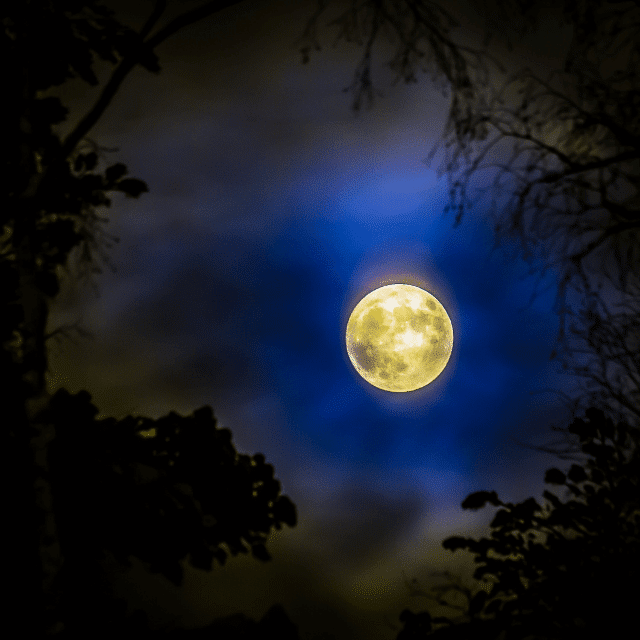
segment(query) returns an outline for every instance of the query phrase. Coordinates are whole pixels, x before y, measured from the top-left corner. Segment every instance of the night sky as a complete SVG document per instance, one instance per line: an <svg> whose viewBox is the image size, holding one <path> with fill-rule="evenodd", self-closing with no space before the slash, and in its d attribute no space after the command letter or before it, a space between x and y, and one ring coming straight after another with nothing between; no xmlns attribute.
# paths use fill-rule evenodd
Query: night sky
<svg viewBox="0 0 640 640"><path fill-rule="evenodd" d="M282 603L304 639L331 632L337 640L392 639L399 628L398 615L405 606L419 611L427 601L409 595L403 578L434 584L429 572L446 569L471 575L471 555L441 550L441 540L451 535L486 535L495 510L463 511L459 505L470 492L495 489L503 500L518 501L542 495L544 471L558 459L517 445L516 441L538 444L554 439L550 424L566 425L567 414L547 388L564 389L570 381L550 359L558 327L553 284L529 305L535 282L523 262L492 249L493 235L482 198L458 228L442 213L448 197L447 179L422 162L443 131L449 102L424 74L417 84L391 86L394 75L383 67L395 49L379 46L374 84L385 92L372 109L355 116L345 92L363 49L343 43L331 49L336 31L321 29L322 49L304 66L296 44L316 1L246 1L179 32L159 47L160 75L135 68L89 138L118 151L107 155L109 163L125 162L131 175L147 181L150 192L137 200L114 197L107 231L121 239L107 253L116 273L106 267L96 279L99 295L67 285L53 309L48 329L76 320L95 337L52 345L50 389L89 390L103 417L132 414L158 418L172 410L183 415L210 404L221 427L229 428L240 453L263 453L298 510L299 525L274 533L267 545L274 559L266 563L241 555L208 573L187 568L183 588L174 588L165 578L147 575L138 562L125 574L107 565L116 592L147 612L155 628L204 626L214 618L242 611L257 620L274 603ZM380 285L407 281L420 282L444 304L454 327L454 351L445 372L422 392L386 393L363 382L347 359L344 332L349 313L361 297ZM549 18L508 57L512 68L525 63L542 72L561 66L572 34ZM71 109L74 124L98 93L78 81L59 92ZM109 2L125 23L138 29L152 8L152 1ZM454 32L460 41L479 42L481 22L469 7L455 9L466 25ZM168 16L199 3L177 2Z"/></svg>

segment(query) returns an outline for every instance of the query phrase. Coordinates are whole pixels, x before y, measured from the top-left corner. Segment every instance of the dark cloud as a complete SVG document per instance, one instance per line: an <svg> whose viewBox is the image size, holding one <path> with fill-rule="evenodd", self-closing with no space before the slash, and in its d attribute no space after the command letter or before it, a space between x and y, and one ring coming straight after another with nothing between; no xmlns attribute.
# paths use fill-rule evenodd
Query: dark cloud
<svg viewBox="0 0 640 640"><path fill-rule="evenodd" d="M332 550L332 560L345 567L356 569L363 567L389 552L405 534L414 527L426 507L424 498L414 493L399 497L386 496L383 491L377 491L361 486L351 486L339 491L333 499L332 513L327 515L321 533L324 547Z"/></svg>

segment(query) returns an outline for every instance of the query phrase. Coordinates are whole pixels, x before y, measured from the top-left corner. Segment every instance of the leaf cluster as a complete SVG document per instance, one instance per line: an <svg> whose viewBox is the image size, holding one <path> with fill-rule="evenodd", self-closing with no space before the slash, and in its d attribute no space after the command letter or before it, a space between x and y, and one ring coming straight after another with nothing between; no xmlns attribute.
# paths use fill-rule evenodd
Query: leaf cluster
<svg viewBox="0 0 640 640"><path fill-rule="evenodd" d="M571 423L568 430L579 438L582 451L589 457L584 465L572 464L566 472L553 468L546 470L545 483L567 489L564 502L547 489L542 493L547 501L544 510L533 497L516 504L501 501L495 491L480 491L470 494L462 503L462 509L478 510L489 504L499 508L490 524L491 536L478 540L461 536L453 536L443 540L442 547L451 551L462 549L472 553L477 566L472 577L490 586L468 595L467 623L453 626L450 620L429 620L423 615L420 625L428 630L438 621L447 625L433 632L433 638L460 638L469 633L496 639L501 631L505 638L569 638L575 635L601 637L615 629L621 632L633 621L635 597L630 586L640 570L640 454L637 430L624 423L614 424L601 410L591 409ZM418 626L417 617L406 618L406 638L425 637L408 632Z"/></svg>
<svg viewBox="0 0 640 640"><path fill-rule="evenodd" d="M251 456L237 453L231 441L231 431L217 427L211 408L205 406L184 417L172 412L156 420L142 417L95 419L98 410L85 390L73 395L61 388L51 399L49 405L37 418L40 422L54 427L56 435L49 448L49 474L60 538L84 540L93 547L107 550L126 566L130 555L140 559L154 572L159 572L176 585L181 583L183 570L181 562L187 559L194 568L211 570L214 559L223 565L228 556L248 552L262 561L271 559L265 544L270 531L283 525L295 526L297 519L296 507L281 491L280 482L273 477L274 470L260 453Z"/></svg>
<svg viewBox="0 0 640 640"><path fill-rule="evenodd" d="M94 86L98 83L94 68L98 59L115 65L126 57L154 72L159 70L155 53L143 43L144 37L119 22L112 11L95 1L65 0L61 2L30 0L25 2L9 3L3 10L3 27L0 33L0 48L5 59L13 61L6 69L5 86L8 97L5 116L8 132L0 156L2 164L2 188L0 192L0 260L15 262L15 268L32 272L36 289L50 299L59 292L59 266L66 266L69 255L77 246L79 265L84 269L89 264L92 274L101 270L91 264L95 248L105 258L100 245L108 236L101 228L107 219L96 214L97 207L110 207L110 193L117 192L136 198L149 189L142 180L126 176L128 168L120 162L99 170L104 151L87 139L67 150L53 128L68 118L68 110L57 96L44 95L47 90L77 77Z"/></svg>
<svg viewBox="0 0 640 640"><path fill-rule="evenodd" d="M71 79L78 78L95 87L99 82L94 69L97 59L114 64L125 57L135 54L141 65L153 72L158 72L160 68L156 54L146 46L143 40L135 31L119 22L115 17L115 12L101 4L98 0L26 0L22 2L7 3L3 8L2 17L3 28L0 34L2 58L16 62L7 66L6 72L18 74L22 66L31 70L30 82L34 91L42 91L58 86Z"/></svg>
<svg viewBox="0 0 640 640"><path fill-rule="evenodd" d="M66 623L73 621L84 638L80 616L95 626L89 587L100 573L95 557L108 550L125 565L134 556L178 585L182 575L181 563L187 556L193 566L209 570L214 559L223 564L228 556L251 551L254 557L267 561L266 536L273 527L296 524L295 505L280 493L280 486L262 455L238 455L227 430L218 430L210 408L204 407L185 419L173 413L156 421L143 418L95 421L96 410L85 391L73 396L62 389L49 399L44 374L47 369L46 339L66 330L63 326L46 333L50 302L60 291L59 281L74 252L81 266L96 274L93 252L105 235L100 227L109 220L96 212L101 207L109 207L113 191L135 198L149 190L143 181L128 176L126 164L105 162L105 151L87 137L132 68L139 65L154 73L160 70L154 48L175 32L234 2L208 2L173 19L155 35L148 37L166 8L165 0L158 0L139 34L122 24L99 0L28 0L3 4L0 53L7 62L3 71L5 133L0 160L0 366L5 382L7 452L19 483L9 504L14 557L7 566L8 580L16 589L10 605L12 619L24 624L24 635L40 636L43 609L52 610L42 546L60 545L52 555L57 570L53 582L62 585ZM93 106L62 141L54 129L68 118L70 112L58 97L46 94L73 78L97 86L103 63L116 66ZM57 434L47 451L50 465L42 467L42 454L29 439L42 440L50 426ZM34 480L52 490L53 508L36 498ZM51 519L55 520L54 534L40 535ZM32 417L44 401L48 402L37 423Z"/></svg>

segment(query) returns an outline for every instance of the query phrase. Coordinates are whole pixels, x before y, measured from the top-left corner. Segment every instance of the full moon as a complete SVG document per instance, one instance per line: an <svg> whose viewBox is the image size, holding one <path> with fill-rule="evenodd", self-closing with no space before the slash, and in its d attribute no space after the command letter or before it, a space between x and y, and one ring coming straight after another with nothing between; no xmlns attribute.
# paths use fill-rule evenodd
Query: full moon
<svg viewBox="0 0 640 640"><path fill-rule="evenodd" d="M453 342L453 329L449 317L441 303L432 295L419 287L403 284L391 284L374 290L362 298L354 308L348 320L346 332L346 344L349 357L357 372L370 384L384 390L394 392L408 392L424 387L437 378L445 368L452 352Z"/></svg>

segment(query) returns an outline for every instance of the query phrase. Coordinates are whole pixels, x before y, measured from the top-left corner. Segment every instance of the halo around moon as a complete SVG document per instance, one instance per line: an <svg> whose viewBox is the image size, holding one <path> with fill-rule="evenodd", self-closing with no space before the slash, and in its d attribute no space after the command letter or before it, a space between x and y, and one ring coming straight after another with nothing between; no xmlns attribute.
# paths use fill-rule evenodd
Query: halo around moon
<svg viewBox="0 0 640 640"><path fill-rule="evenodd" d="M354 308L347 323L346 336L347 353L357 372L368 382L378 388L393 392L408 392L424 387L437 378L445 368L451 355L453 344L453 328L449 317L441 303L432 295L419 287L403 284L391 284L376 289L362 298Z"/></svg>

